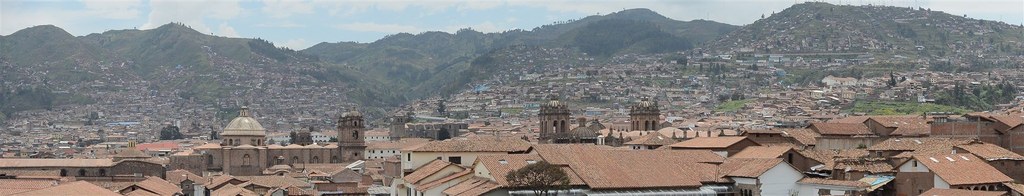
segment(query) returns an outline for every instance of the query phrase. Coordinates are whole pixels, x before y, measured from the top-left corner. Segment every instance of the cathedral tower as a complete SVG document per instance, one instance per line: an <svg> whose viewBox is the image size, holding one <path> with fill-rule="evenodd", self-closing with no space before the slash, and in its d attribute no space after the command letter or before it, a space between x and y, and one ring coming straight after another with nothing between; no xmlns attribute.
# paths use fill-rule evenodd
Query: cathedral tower
<svg viewBox="0 0 1024 196"><path fill-rule="evenodd" d="M660 124L660 112L659 107L656 101L652 101L647 97L643 97L640 102L630 108L630 113L629 113L631 125L631 131L655 131L659 129Z"/></svg>
<svg viewBox="0 0 1024 196"><path fill-rule="evenodd" d="M344 113L338 120L337 124L338 136L338 144L341 155L341 162L350 162L363 159L363 153L366 147L364 139L365 135L365 127L362 114L357 111L353 108L348 112Z"/></svg>
<svg viewBox="0 0 1024 196"><path fill-rule="evenodd" d="M547 143L556 138L566 133L569 128L570 112L566 104L560 102L554 95L549 102L541 106L538 116L540 123L540 143Z"/></svg>

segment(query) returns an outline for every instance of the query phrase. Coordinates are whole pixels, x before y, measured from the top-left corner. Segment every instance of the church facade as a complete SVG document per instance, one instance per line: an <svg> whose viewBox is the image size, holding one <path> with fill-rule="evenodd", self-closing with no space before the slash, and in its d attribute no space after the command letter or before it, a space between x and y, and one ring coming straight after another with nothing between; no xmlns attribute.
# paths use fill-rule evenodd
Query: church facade
<svg viewBox="0 0 1024 196"><path fill-rule="evenodd" d="M247 107L243 107L236 118L224 127L219 143L209 143L196 147L191 151L186 151L172 155L168 166L170 170L178 169L187 170L196 174L213 173L222 173L239 176L245 176L262 175L268 172L267 168L279 165L284 165L294 168L304 168L306 164L313 164L346 163L360 160L365 149L364 135L365 129L362 115L354 110L343 114L337 121L338 143L319 144L315 143L302 145L298 144L291 144L287 146L282 146L274 144L266 144L266 131L259 122L255 120Z"/></svg>

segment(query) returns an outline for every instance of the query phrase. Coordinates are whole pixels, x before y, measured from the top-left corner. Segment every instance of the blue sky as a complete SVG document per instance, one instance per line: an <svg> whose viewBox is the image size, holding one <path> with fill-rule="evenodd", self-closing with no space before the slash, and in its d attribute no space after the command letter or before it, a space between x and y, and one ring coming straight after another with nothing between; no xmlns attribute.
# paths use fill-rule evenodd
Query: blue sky
<svg viewBox="0 0 1024 196"><path fill-rule="evenodd" d="M89 0L67 1L43 0L0 0L0 35L8 35L20 29L43 24L53 24L77 36L117 29L150 29L172 22L180 22L204 33L230 37L262 38L273 42L277 45L301 50L317 43L346 41L371 42L387 35L402 32L444 31L451 32L466 27L485 32L499 32L512 29L531 29L541 25L598 14L604 14L631 8L648 8L677 20L707 19L737 25L749 24L764 15L780 11L803 0L601 0L582 1L562 0L480 0L476 1L398 0L242 0L238 1L220 0L209 1L197 0ZM977 1L955 0L830 0L825 2L836 4L880 4L907 7L924 7L957 15L967 15L972 18L1002 21L1018 25L1024 23L1024 0L983 0Z"/></svg>

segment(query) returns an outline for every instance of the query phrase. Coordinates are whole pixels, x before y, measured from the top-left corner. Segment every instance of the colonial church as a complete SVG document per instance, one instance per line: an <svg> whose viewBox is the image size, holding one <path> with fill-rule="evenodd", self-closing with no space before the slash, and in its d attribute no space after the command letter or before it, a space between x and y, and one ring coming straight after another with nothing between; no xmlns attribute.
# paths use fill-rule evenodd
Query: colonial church
<svg viewBox="0 0 1024 196"><path fill-rule="evenodd" d="M196 174L209 173L222 173L239 176L263 175L270 172L268 168L276 166L287 166L293 168L303 168L308 164L348 163L360 160L366 147L363 139L365 131L363 117L360 112L353 110L345 113L337 120L338 143L330 143L318 144L314 143L292 144L285 146L266 143L266 131L259 122L253 118L249 108L242 106L238 117L234 118L223 130L220 134L222 139L219 144L212 142L196 147L191 151L181 152L170 156L169 170L180 169L187 170Z"/></svg>
<svg viewBox="0 0 1024 196"><path fill-rule="evenodd" d="M539 142L544 143L590 143L612 145L620 145L624 142L612 135L604 136L600 136L598 132L605 127L595 120L588 122L586 118L580 118L576 119L577 126L571 129L571 113L567 104L558 100L557 97L552 97L549 102L541 105L538 116L540 128ZM631 129L628 131L656 131L668 125L661 124L659 106L656 101L652 101L645 97L634 105L630 107L630 117Z"/></svg>

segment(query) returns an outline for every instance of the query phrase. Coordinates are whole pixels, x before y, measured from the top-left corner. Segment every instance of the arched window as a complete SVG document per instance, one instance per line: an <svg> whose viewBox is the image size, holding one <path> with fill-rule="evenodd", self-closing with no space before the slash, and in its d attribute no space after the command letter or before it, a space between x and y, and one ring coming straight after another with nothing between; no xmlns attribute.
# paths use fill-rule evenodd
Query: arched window
<svg viewBox="0 0 1024 196"><path fill-rule="evenodd" d="M99 169L99 176L106 176L107 174L105 169Z"/></svg>
<svg viewBox="0 0 1024 196"><path fill-rule="evenodd" d="M354 139L358 139L358 132L357 130L353 130L352 133L352 138Z"/></svg>
<svg viewBox="0 0 1024 196"><path fill-rule="evenodd" d="M60 169L60 176L67 176L67 170L65 169Z"/></svg>
<svg viewBox="0 0 1024 196"><path fill-rule="evenodd" d="M251 165L250 159L251 159L249 154L244 154L242 158L242 165L245 166L251 166L250 163Z"/></svg>
<svg viewBox="0 0 1024 196"><path fill-rule="evenodd" d="M331 159L331 163L339 163L340 161L340 159L336 156L332 156Z"/></svg>
<svg viewBox="0 0 1024 196"><path fill-rule="evenodd" d="M298 156L293 156L291 163L291 164L295 165L293 164L299 164L300 162L300 160Z"/></svg>
<svg viewBox="0 0 1024 196"><path fill-rule="evenodd" d="M310 161L310 163L320 163L319 157L317 156L313 156Z"/></svg>
<svg viewBox="0 0 1024 196"><path fill-rule="evenodd" d="M86 176L86 170L82 169L79 169L78 172L78 176Z"/></svg>

